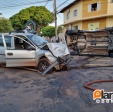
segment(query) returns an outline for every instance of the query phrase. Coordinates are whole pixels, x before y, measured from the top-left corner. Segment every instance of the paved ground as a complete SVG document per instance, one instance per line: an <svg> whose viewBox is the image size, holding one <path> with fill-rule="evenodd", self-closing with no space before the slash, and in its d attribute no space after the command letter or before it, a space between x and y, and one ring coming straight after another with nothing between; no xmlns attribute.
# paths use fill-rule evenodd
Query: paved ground
<svg viewBox="0 0 113 112"><path fill-rule="evenodd" d="M104 57L97 57L93 58L85 57L75 57L73 61L72 60L71 65L76 65L75 69L72 69L68 71L56 72L48 75L44 77L39 74L36 72L25 70L14 68L0 68L0 112L113 112L113 104L96 104L94 100L93 102L92 95L93 91L84 88L84 84L87 82L95 80L106 79L113 79L113 67L106 67L88 68L80 67L87 63L91 63L95 64L98 63L109 64L107 63L113 64L112 62L113 58ZM110 83L101 83L92 85L93 87L110 91L113 91L113 84L112 82ZM96 62L93 61L95 60Z"/></svg>

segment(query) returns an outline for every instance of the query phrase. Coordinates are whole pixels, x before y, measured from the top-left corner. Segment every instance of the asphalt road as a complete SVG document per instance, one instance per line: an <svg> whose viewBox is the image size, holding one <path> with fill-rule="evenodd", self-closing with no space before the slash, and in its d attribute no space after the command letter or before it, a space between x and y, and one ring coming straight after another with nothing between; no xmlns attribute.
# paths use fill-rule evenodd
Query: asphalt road
<svg viewBox="0 0 113 112"><path fill-rule="evenodd" d="M85 56L80 57L76 56L76 58L75 56L70 64L71 66L75 66L75 69L74 67L67 71L54 72L54 73L46 75L47 76L42 76L36 72L26 70L17 68L0 68L0 112L113 112L113 104L111 103L101 103L97 104L93 99L93 91L84 88L84 84L91 81L96 80L98 80L113 79L113 67L81 67L87 64L91 64L89 63L95 64L99 63L100 64L108 64L112 65L113 63L112 62L113 58L103 57L83 57ZM100 89L104 89L108 91L113 91L113 83L111 82L109 83L102 83L91 85L94 87Z"/></svg>

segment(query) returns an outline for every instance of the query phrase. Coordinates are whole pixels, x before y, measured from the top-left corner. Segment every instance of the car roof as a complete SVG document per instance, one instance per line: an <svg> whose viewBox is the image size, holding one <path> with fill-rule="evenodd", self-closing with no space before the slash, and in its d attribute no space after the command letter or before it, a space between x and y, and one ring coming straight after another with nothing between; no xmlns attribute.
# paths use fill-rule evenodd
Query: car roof
<svg viewBox="0 0 113 112"><path fill-rule="evenodd" d="M35 34L25 33L4 33L0 34L0 35L4 34L2 35L7 35L12 36L19 35L24 36L33 35Z"/></svg>

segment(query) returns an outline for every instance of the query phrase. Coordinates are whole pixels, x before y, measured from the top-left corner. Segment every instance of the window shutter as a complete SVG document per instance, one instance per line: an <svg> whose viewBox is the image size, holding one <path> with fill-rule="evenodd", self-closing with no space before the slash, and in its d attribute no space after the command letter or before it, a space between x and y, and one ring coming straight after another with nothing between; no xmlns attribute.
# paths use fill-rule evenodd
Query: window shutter
<svg viewBox="0 0 113 112"><path fill-rule="evenodd" d="M97 2L97 10L100 10L101 8L101 2Z"/></svg>
<svg viewBox="0 0 113 112"><path fill-rule="evenodd" d="M89 4L88 7L88 12L91 12L91 4Z"/></svg>

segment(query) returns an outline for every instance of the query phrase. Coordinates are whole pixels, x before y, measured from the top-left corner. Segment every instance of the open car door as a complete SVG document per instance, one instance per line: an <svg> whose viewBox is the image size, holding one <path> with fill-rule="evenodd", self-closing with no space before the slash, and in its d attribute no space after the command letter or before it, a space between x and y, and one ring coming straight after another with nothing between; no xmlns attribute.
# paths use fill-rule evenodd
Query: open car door
<svg viewBox="0 0 113 112"><path fill-rule="evenodd" d="M3 39L4 35L2 35L4 34L0 35L0 64L4 63L3 64L6 62L5 57L5 51L4 40Z"/></svg>
<svg viewBox="0 0 113 112"><path fill-rule="evenodd" d="M35 47L34 50L28 49L26 48L29 47L34 47L23 39L22 39L18 37L8 36L4 36L5 44L6 42L6 47L7 49L5 50L6 62L6 66L9 67L14 67L29 66L36 66L35 53ZM26 46L28 47L25 47Z"/></svg>

